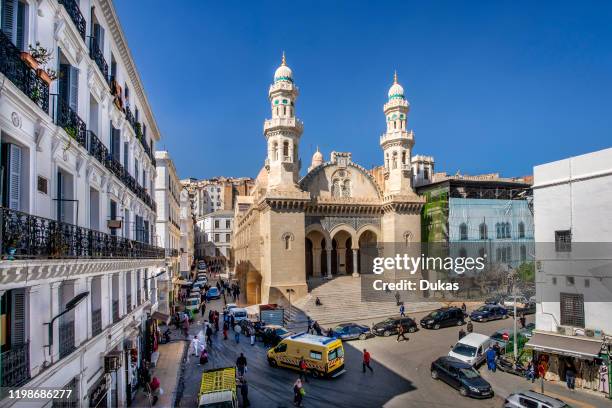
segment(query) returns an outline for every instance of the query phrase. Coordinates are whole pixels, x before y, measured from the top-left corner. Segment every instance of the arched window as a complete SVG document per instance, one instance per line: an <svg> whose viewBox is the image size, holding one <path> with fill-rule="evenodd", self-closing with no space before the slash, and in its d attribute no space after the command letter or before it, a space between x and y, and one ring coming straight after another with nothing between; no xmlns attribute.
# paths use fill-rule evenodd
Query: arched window
<svg viewBox="0 0 612 408"><path fill-rule="evenodd" d="M387 152L385 158L386 164L386 168L388 169L390 164L389 161L389 155Z"/></svg>
<svg viewBox="0 0 612 408"><path fill-rule="evenodd" d="M396 169L397 167L397 152L395 151L393 152L392 165L392 169Z"/></svg>
<svg viewBox="0 0 612 408"><path fill-rule="evenodd" d="M340 190L340 185L339 180L335 179L334 181L333 179L331 193L333 197L339 197L341 193Z"/></svg>
<svg viewBox="0 0 612 408"><path fill-rule="evenodd" d="M342 188L342 196L345 197L349 197L351 196L351 192L350 179L349 181L348 179L344 181Z"/></svg>
<svg viewBox="0 0 612 408"><path fill-rule="evenodd" d="M287 141L286 140L283 144L283 156L286 157L289 155L289 142Z"/></svg>
<svg viewBox="0 0 612 408"><path fill-rule="evenodd" d="M276 142L274 142L273 147L273 160L278 160L278 143Z"/></svg>
<svg viewBox="0 0 612 408"><path fill-rule="evenodd" d="M481 223L479 227L479 230L480 240L484 240L488 239L488 233L487 226L485 223Z"/></svg>
<svg viewBox="0 0 612 408"><path fill-rule="evenodd" d="M405 165L406 163L406 152L404 151L402 151L402 164Z"/></svg>
<svg viewBox="0 0 612 408"><path fill-rule="evenodd" d="M504 238L511 238L511 226L509 222L506 222L504 225L504 231L505 233Z"/></svg>
<svg viewBox="0 0 612 408"><path fill-rule="evenodd" d="M520 222L519 223L518 228L519 238L525 238L525 225L522 221Z"/></svg>
<svg viewBox="0 0 612 408"><path fill-rule="evenodd" d="M502 234L502 224L498 223L496 223L496 237L497 239L501 239L503 237Z"/></svg>
<svg viewBox="0 0 612 408"><path fill-rule="evenodd" d="M466 223L462 223L459 228L460 238L460 240L465 241L463 240L468 240L468 228Z"/></svg>

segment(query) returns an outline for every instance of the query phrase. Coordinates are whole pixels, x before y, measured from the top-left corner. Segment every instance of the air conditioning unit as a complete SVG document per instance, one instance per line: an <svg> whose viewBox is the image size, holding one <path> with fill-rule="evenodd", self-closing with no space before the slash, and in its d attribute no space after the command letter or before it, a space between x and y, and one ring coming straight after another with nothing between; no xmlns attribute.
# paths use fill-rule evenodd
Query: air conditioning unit
<svg viewBox="0 0 612 408"><path fill-rule="evenodd" d="M557 326L557 333L561 335L567 335L569 336L574 335L573 331L571 328L564 326Z"/></svg>

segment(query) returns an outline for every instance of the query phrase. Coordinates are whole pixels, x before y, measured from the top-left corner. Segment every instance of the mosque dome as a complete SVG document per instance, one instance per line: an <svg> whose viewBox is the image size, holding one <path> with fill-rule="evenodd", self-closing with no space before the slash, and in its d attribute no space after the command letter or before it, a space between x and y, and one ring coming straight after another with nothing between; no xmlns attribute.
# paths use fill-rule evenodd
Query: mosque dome
<svg viewBox="0 0 612 408"><path fill-rule="evenodd" d="M283 81L293 82L293 76L292 71L286 64L285 54L283 53L281 65L276 69L274 76L274 82Z"/></svg>
<svg viewBox="0 0 612 408"><path fill-rule="evenodd" d="M397 73L395 73L394 76L394 82L392 86L390 88L388 92L388 96L389 100L398 98L402 99L405 99L403 87L397 82Z"/></svg>

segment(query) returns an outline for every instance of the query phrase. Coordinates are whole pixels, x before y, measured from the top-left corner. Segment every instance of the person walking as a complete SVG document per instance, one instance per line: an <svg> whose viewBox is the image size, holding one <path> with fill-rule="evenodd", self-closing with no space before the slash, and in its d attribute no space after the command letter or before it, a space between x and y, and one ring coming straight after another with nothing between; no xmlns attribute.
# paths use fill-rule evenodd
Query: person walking
<svg viewBox="0 0 612 408"><path fill-rule="evenodd" d="M402 303L399 308L400 315L401 317L405 317L405 307L403 303Z"/></svg>
<svg viewBox="0 0 612 408"><path fill-rule="evenodd" d="M236 344L238 344L240 339L241 328L238 326L237 325L234 329L235 333L234 336Z"/></svg>
<svg viewBox="0 0 612 408"><path fill-rule="evenodd" d="M311 316L308 316L307 323L308 327L307 325L307 332L310 334L312 334L312 321L310 317Z"/></svg>
<svg viewBox="0 0 612 408"><path fill-rule="evenodd" d="M242 398L242 407L246 407L245 408L250 406L250 402L248 398L248 384L246 378L243 378L240 385L240 391Z"/></svg>
<svg viewBox="0 0 612 408"><path fill-rule="evenodd" d="M294 405L298 407L302 407L302 401L305 394L305 392L303 386L302 381L298 378L294 384L293 390L294 396Z"/></svg>
<svg viewBox="0 0 612 408"><path fill-rule="evenodd" d="M313 329L316 333L316 334L320 336L322 335L322 331L320 326L317 320L313 324Z"/></svg>
<svg viewBox="0 0 612 408"><path fill-rule="evenodd" d="M458 340L460 340L466 336L466 332L461 328L458 334Z"/></svg>
<svg viewBox="0 0 612 408"><path fill-rule="evenodd" d="M567 388L571 391L575 391L575 372L572 366L570 364L566 369L565 374Z"/></svg>
<svg viewBox="0 0 612 408"><path fill-rule="evenodd" d="M207 303L203 302L201 304L201 316L204 317L206 310L206 304Z"/></svg>
<svg viewBox="0 0 612 408"><path fill-rule="evenodd" d="M373 370L371 366L370 365L371 360L371 356L369 352L364 348L363 351L363 358L362 363L363 373L367 372L366 371L366 366L373 374Z"/></svg>
<svg viewBox="0 0 612 408"><path fill-rule="evenodd" d="M305 360L303 356L301 356L300 359L299 364L300 374L300 378L303 379L304 382L308 382L307 377L307 370L308 368Z"/></svg>
<svg viewBox="0 0 612 408"><path fill-rule="evenodd" d="M399 306L400 304L400 295L398 291L396 291L394 296L395 296L396 301L396 305Z"/></svg>
<svg viewBox="0 0 612 408"><path fill-rule="evenodd" d="M149 385L150 389L150 394L152 397L152 401L151 405L155 406L159 398L159 396L163 395L163 390L161 387L160 381L157 377L153 377Z"/></svg>
<svg viewBox="0 0 612 408"><path fill-rule="evenodd" d="M495 350L492 346L487 349L486 355L487 367L488 371L496 372L496 359L497 355Z"/></svg>
<svg viewBox="0 0 612 408"><path fill-rule="evenodd" d="M526 318L524 313L521 313L520 319L519 319L521 327L521 329L524 329L526 326Z"/></svg>
<svg viewBox="0 0 612 408"><path fill-rule="evenodd" d="M399 342L401 337L402 340L405 341L409 340L409 338L406 338L405 335L405 330L402 324L401 323L397 325L397 336L396 341Z"/></svg>
<svg viewBox="0 0 612 408"><path fill-rule="evenodd" d="M212 338L213 332L211 327L209 323L206 328L206 343L210 346L212 346Z"/></svg>
<svg viewBox="0 0 612 408"><path fill-rule="evenodd" d="M473 324L471 320L469 320L466 326L467 331L468 333L472 333L473 331Z"/></svg>
<svg viewBox="0 0 612 408"><path fill-rule="evenodd" d="M193 350L192 356L198 356L200 352L200 341L197 335L195 335L192 340L191 343L191 347Z"/></svg>
<svg viewBox="0 0 612 408"><path fill-rule="evenodd" d="M240 355L237 359L236 361L236 365L238 370L239 377L243 377L245 375L246 371L247 364L247 360L243 353L240 353Z"/></svg>
<svg viewBox="0 0 612 408"><path fill-rule="evenodd" d="M535 380L535 365L533 361L534 360L530 360L526 371L526 378L529 382L530 379L533 384Z"/></svg>
<svg viewBox="0 0 612 408"><path fill-rule="evenodd" d="M463 302L461 308L464 314L466 313L467 309L465 302L464 304Z"/></svg>
<svg viewBox="0 0 612 408"><path fill-rule="evenodd" d="M255 344L256 337L255 332L255 328L251 328L250 333L250 342L251 346L254 346Z"/></svg>
<svg viewBox="0 0 612 408"><path fill-rule="evenodd" d="M228 339L228 330L229 326L227 322L224 322L223 327L223 339L226 340Z"/></svg>

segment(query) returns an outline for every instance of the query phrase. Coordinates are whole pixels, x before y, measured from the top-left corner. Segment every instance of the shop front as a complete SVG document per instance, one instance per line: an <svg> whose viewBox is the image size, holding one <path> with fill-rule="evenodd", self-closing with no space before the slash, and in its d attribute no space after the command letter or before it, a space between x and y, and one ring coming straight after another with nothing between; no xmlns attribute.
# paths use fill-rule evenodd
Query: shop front
<svg viewBox="0 0 612 408"><path fill-rule="evenodd" d="M548 381L566 382L568 372L575 372L575 388L599 392L609 398L612 386L610 372L610 346L605 344L603 340L581 337L572 337L540 332L536 332L525 347L532 349L534 353L534 360L545 374L544 379Z"/></svg>
<svg viewBox="0 0 612 408"><path fill-rule="evenodd" d="M140 384L139 381L139 370L142 363L141 340L141 330L139 326L135 326L130 328L124 341L124 370L126 389L126 402L129 407L135 398Z"/></svg>
<svg viewBox="0 0 612 408"><path fill-rule="evenodd" d="M107 402L108 392L107 375L103 373L100 377L88 391L88 395L89 405L87 405L91 408L104 408L108 407L108 400Z"/></svg>

